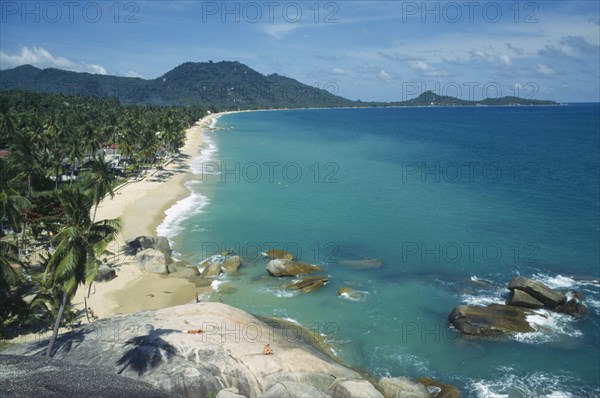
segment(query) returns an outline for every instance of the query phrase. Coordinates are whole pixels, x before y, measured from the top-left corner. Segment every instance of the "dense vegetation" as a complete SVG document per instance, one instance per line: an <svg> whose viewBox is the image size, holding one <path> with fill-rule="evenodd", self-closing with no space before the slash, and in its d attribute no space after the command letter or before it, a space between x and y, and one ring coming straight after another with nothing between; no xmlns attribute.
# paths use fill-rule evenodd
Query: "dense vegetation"
<svg viewBox="0 0 600 398"><path fill-rule="evenodd" d="M119 220L96 220L96 207L106 195L113 195L113 187L118 183L117 174L124 177L143 172L145 167L175 154L184 143L186 129L206 112L198 107L123 106L116 100L14 91L0 92L0 230L0 338L4 336L7 325L23 330L44 329L54 322L55 333L61 324L67 324L77 316L70 308L70 302L79 285L92 282L98 270L98 260L119 229Z"/></svg>

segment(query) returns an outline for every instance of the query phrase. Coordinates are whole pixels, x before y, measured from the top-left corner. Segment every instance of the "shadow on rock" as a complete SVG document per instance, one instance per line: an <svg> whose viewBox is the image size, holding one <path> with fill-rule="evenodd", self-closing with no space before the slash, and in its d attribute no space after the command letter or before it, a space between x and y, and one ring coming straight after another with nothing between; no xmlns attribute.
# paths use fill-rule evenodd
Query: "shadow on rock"
<svg viewBox="0 0 600 398"><path fill-rule="evenodd" d="M164 359L169 360L175 355L177 351L175 347L163 339L161 336L172 333L177 331L170 329L152 329L147 335L134 337L126 341L124 345L132 347L117 361L117 365L123 367L116 373L120 374L128 368L130 368L138 373L138 375L142 375L151 369L156 368Z"/></svg>

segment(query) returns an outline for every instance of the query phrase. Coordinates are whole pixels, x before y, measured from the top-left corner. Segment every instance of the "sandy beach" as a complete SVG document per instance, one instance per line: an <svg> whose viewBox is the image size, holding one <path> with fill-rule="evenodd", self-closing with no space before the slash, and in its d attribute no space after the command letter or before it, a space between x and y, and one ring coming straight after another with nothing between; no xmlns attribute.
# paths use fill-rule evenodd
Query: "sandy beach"
<svg viewBox="0 0 600 398"><path fill-rule="evenodd" d="M173 275L168 276L146 273L140 270L133 257L124 255L122 250L125 245L125 241L142 235L156 236L156 228L164 219L166 210L178 201L189 195L189 190L184 184L192 177L191 166L193 159L200 155L203 141L203 132L208 129L216 115L208 115L187 130L185 145L180 150L180 155L162 168L149 170L143 179L133 179L118 187L113 198L108 197L103 200L98 208L96 220L120 218L122 222L122 229L116 242L111 243L109 250L114 254L106 258L109 265L116 267L118 277L111 281L93 284L92 293L87 303L97 317L103 318L122 313L161 308L188 303L195 299L195 285L187 280ZM84 298L88 291L87 287L80 287L73 301L74 306L79 309L85 309Z"/></svg>

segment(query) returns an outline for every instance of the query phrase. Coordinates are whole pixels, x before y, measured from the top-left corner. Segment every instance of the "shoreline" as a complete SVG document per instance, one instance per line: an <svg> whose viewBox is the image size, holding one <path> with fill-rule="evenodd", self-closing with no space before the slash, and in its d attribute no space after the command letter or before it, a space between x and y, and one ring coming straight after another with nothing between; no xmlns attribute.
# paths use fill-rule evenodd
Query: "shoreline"
<svg viewBox="0 0 600 398"><path fill-rule="evenodd" d="M117 278L107 282L94 282L90 297L86 299L88 290L87 286L79 288L72 302L73 306L78 310L85 310L86 303L97 317L104 318L120 314L164 308L191 302L195 299L197 287L187 279L173 275L161 275L148 273L140 270L134 257L122 253L127 240L140 236L157 236L157 228L165 219L167 210L190 195L190 190L185 184L194 178L192 170L193 161L202 154L204 132L212 128L211 125L216 118L229 112L206 115L186 131L185 145L180 149L180 154L161 168L149 169L141 180L131 179L116 189L114 198L106 197L98 207L97 220L106 219L121 218L122 228L116 240L110 244L108 249L112 254L103 258L117 271ZM88 322L84 316L83 322Z"/></svg>

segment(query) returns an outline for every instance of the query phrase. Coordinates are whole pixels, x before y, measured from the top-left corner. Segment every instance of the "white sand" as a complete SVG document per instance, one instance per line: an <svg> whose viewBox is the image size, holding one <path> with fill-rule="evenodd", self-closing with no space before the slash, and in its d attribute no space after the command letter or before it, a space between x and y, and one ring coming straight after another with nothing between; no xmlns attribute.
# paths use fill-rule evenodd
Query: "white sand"
<svg viewBox="0 0 600 398"><path fill-rule="evenodd" d="M87 300L87 304L99 318L105 318L115 314L162 308L187 303L195 299L196 289L193 283L181 278L151 274L140 271L132 256L124 256L121 252L126 240L142 235L155 236L157 227L165 217L165 211L178 201L189 195L189 191L184 184L191 177L191 161L201 153L203 130L208 128L216 115L211 115L204 118L194 126L186 131L186 143L180 151L182 155L160 170L150 170L142 180L132 180L117 189L114 199L109 197L103 200L97 210L96 220L121 218L122 228L117 241L112 243L108 249L116 255L108 258L108 263L117 267L117 278L108 282L94 283L91 296ZM87 286L80 286L73 302L76 308L84 309L84 298L88 290Z"/></svg>

